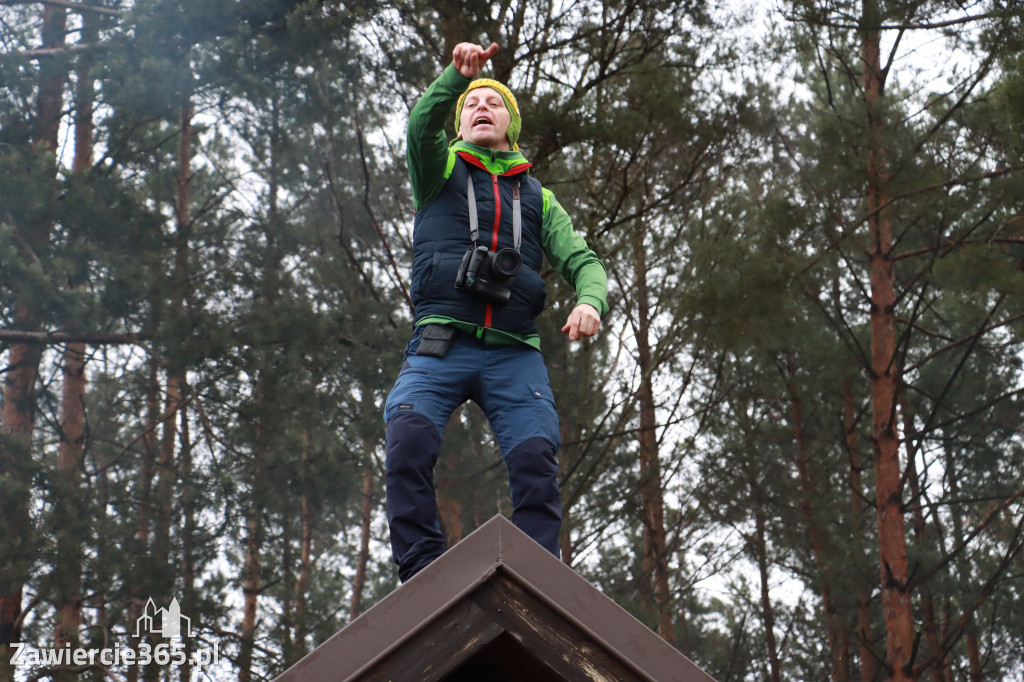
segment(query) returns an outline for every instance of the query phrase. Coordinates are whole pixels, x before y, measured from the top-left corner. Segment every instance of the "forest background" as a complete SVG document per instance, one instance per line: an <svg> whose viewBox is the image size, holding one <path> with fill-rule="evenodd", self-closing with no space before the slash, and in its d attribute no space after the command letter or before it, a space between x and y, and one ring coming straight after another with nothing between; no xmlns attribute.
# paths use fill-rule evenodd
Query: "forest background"
<svg viewBox="0 0 1024 682"><path fill-rule="evenodd" d="M1010 0L784 0L762 4L646 1L580 1L0 0L0 679L190 680L191 666L11 666L13 648L140 646L132 627L151 597L161 607L176 598L200 635L188 647L218 645L222 663L203 679L271 679L397 586L383 515L383 400L397 373L412 314L408 293L412 222L402 134L409 109L463 39L501 45L489 75L509 83L523 107L522 149L610 270L611 310L596 342L568 343L558 330L574 301L566 285L546 270L550 306L539 322L562 424L563 560L719 680L1024 680L1024 366L1024 52L1021 3ZM480 410L470 404L450 421L437 474L441 519L450 543L510 506L503 467Z"/></svg>

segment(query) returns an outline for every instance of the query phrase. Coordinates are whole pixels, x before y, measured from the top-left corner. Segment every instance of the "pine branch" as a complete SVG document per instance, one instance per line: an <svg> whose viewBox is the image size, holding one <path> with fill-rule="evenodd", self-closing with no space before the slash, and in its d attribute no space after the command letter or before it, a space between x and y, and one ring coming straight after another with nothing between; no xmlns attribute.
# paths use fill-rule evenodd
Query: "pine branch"
<svg viewBox="0 0 1024 682"><path fill-rule="evenodd" d="M408 289L403 279L389 242L372 208L370 200L370 172L364 147L364 136L358 115L353 117L357 135L357 139L364 182L363 205L371 222L378 234L385 249L395 279L410 310L414 309Z"/></svg>
<svg viewBox="0 0 1024 682"><path fill-rule="evenodd" d="M926 255L940 251L948 251L952 248L968 246L990 246L994 244L1011 245L1019 246L1024 244L1024 237L1019 238L987 238L975 240L959 240L955 242L950 242L922 248L902 253L892 258L894 262L922 255Z"/></svg>
<svg viewBox="0 0 1024 682"><path fill-rule="evenodd" d="M934 358L964 344L972 344L986 334L1000 328L1008 326L1024 319L1024 313L1018 313L1002 320L989 324L989 319L986 319L986 323L970 335L951 341L945 345L927 354L905 369L904 374L918 369ZM926 329L915 324L914 328L932 336L940 338L946 338L931 330Z"/></svg>
<svg viewBox="0 0 1024 682"><path fill-rule="evenodd" d="M91 12L120 17L122 14L121 10L85 4L71 0L0 0L0 6L9 6L33 4L37 3L67 8L77 12Z"/></svg>
<svg viewBox="0 0 1024 682"><path fill-rule="evenodd" d="M969 15L949 20L930 22L909 22L898 24L884 24L877 26L878 30L898 30L902 31L913 30L932 30L964 25L979 21L1019 15L1019 11L1008 10L1010 11L996 11L975 15ZM858 29L862 27L855 25L835 25L836 28Z"/></svg>
<svg viewBox="0 0 1024 682"><path fill-rule="evenodd" d="M871 211L851 221L842 227L838 234L820 254L810 259L804 267L798 272L797 276L805 274L843 241L874 216L905 199L960 187L967 187L974 184L1024 171L1024 163L1018 163L975 175L956 178L897 195L891 197ZM895 253L892 257L897 260L903 256ZM916 255L921 251L914 251L909 255Z"/></svg>
<svg viewBox="0 0 1024 682"><path fill-rule="evenodd" d="M961 637L970 620L980 608L992 595L998 583L1003 579L1016 558L1024 549L1024 516L1021 516L1014 529L1013 534L999 563L982 586L974 602L966 606L959 620L949 629L948 633L929 659L916 670L923 671L943 660ZM1005 513L1012 514L1011 506L1024 495L1024 489L1020 489L1010 495L991 511L987 517L972 531L966 539L923 579L920 583L932 577L958 554L966 548L968 544L984 530L994 523L997 518Z"/></svg>
<svg viewBox="0 0 1024 682"><path fill-rule="evenodd" d="M862 31L866 30L883 31L935 30L970 24L976 22L1022 15L1019 10L996 10L989 12L973 15L966 15L961 17L939 21L908 21L890 24L882 23L872 26L866 26L860 23L839 21L835 22L816 20L806 14L783 12L782 15L789 20L801 22L811 26L825 27L836 30L845 30Z"/></svg>
<svg viewBox="0 0 1024 682"><path fill-rule="evenodd" d="M27 344L33 343L44 344L84 343L92 345L98 345L141 344L152 339L152 334L147 332L123 333L73 333L50 331L37 332L0 329L0 342Z"/></svg>
<svg viewBox="0 0 1024 682"><path fill-rule="evenodd" d="M92 50L101 48L105 49L109 47L108 45L74 43L57 47L39 48L7 53L3 56L11 56L31 58L46 57L64 54L70 54ZM0 0L1 5L4 0Z"/></svg>

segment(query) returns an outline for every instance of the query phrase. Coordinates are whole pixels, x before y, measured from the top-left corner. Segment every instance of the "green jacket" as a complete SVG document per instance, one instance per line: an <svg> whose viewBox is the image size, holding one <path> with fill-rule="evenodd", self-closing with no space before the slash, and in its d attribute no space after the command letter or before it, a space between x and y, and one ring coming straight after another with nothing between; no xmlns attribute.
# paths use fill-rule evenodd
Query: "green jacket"
<svg viewBox="0 0 1024 682"><path fill-rule="evenodd" d="M468 143L459 138L450 144L444 128L459 98L471 81L449 65L427 90L411 111L407 133L407 160L410 176L415 210L419 210L438 196L448 179L456 162L456 151L468 152L479 159L489 171L499 175L527 161L519 151L495 151ZM607 276L604 266L582 237L573 228L571 220L553 194L546 187L543 191L543 216L541 228L542 249L551 266L573 286L577 294L577 303L591 304L602 317L607 313ZM524 336L492 329L483 330L476 325L445 317L433 316L418 320L419 325L433 323L452 324L495 344L525 343L540 350L540 341L537 335Z"/></svg>

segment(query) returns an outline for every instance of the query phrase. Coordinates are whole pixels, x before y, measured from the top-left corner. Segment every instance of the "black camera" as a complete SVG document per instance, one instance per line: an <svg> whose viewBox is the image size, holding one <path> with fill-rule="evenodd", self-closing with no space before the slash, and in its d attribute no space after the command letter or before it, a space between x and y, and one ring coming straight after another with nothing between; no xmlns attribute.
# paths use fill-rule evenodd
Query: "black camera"
<svg viewBox="0 0 1024 682"><path fill-rule="evenodd" d="M459 267L455 283L455 288L475 294L493 303L503 304L509 301L513 281L521 266L521 256L515 249L505 248L492 253L487 246L479 245L470 248L463 257Z"/></svg>

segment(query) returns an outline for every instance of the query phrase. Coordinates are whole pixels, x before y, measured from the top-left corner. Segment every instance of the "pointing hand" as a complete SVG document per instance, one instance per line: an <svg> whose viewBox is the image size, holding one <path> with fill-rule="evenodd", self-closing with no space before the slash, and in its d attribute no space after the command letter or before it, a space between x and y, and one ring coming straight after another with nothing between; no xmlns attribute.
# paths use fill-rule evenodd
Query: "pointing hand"
<svg viewBox="0 0 1024 682"><path fill-rule="evenodd" d="M481 71L489 59L498 51L499 47L497 43L492 42L489 47L485 49L480 45L464 42L457 44L453 51L453 64L458 71L468 78L475 78Z"/></svg>

